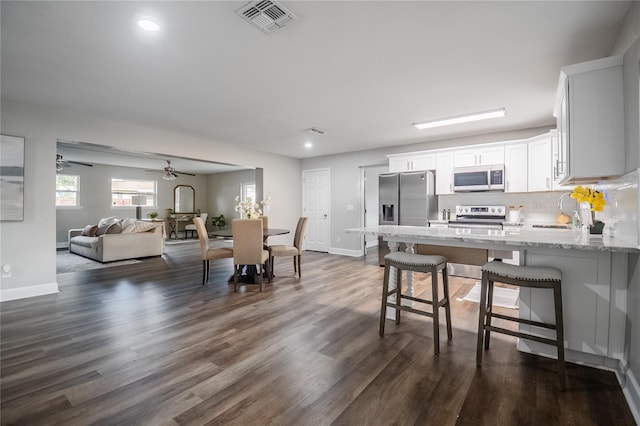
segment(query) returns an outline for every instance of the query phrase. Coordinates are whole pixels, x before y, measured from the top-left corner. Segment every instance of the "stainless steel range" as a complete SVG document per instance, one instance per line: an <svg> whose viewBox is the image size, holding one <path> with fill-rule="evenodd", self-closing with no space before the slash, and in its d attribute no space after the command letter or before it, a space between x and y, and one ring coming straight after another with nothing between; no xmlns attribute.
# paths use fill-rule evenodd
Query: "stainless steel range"
<svg viewBox="0 0 640 426"><path fill-rule="evenodd" d="M457 205L455 212L455 218L449 221L449 228L459 228L463 232L475 233L501 232L503 227L503 223L506 219L507 209L505 205ZM506 260L513 259L513 252L509 251L503 251L479 249L464 249L468 251L462 259L458 259L458 263L452 262L449 263L448 273L452 275L480 279L481 277L481 265L485 260L500 259Z"/></svg>
<svg viewBox="0 0 640 426"><path fill-rule="evenodd" d="M472 228L489 229L502 230L502 224L506 219L506 206L502 205L496 205L484 206L472 205L468 206L458 205L456 208L455 219L449 221L449 228Z"/></svg>

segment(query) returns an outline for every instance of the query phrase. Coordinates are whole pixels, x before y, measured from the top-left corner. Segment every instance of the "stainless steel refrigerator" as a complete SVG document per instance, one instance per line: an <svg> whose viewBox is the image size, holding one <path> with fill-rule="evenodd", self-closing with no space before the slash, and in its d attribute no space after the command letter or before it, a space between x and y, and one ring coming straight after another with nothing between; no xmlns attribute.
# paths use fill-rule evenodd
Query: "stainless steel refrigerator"
<svg viewBox="0 0 640 426"><path fill-rule="evenodd" d="M428 219L437 219L437 198L435 194L435 178L432 171L417 171L415 172L392 173L379 175L379 225L386 225L428 226ZM389 252L387 244L379 238L379 253L380 265L384 264L383 257Z"/></svg>

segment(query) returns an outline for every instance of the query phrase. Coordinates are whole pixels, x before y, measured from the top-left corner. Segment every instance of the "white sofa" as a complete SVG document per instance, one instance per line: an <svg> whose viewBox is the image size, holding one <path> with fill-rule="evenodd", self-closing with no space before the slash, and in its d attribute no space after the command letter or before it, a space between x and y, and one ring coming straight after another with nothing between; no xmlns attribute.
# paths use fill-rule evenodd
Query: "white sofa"
<svg viewBox="0 0 640 426"><path fill-rule="evenodd" d="M157 226L145 232L105 234L93 237L87 236L81 236L83 229L71 229L68 233L69 251L76 254L102 262L107 262L119 260L162 255L164 251L164 243L163 230L162 226Z"/></svg>

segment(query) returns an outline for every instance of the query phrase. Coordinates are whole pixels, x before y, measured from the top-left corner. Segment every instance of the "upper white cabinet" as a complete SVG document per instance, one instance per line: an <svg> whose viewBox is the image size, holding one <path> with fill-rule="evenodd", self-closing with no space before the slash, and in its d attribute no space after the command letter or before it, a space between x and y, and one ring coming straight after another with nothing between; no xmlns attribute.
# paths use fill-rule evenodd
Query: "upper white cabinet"
<svg viewBox="0 0 640 426"><path fill-rule="evenodd" d="M551 134L548 133L539 137L530 138L527 144L528 148L528 192L545 191L551 191L553 178L552 165L552 145Z"/></svg>
<svg viewBox="0 0 640 426"><path fill-rule="evenodd" d="M436 153L436 171L435 175L436 189L436 194L440 195L453 193L453 178L454 156L454 151L445 151Z"/></svg>
<svg viewBox="0 0 640 426"><path fill-rule="evenodd" d="M400 154L388 155L389 163L389 172L398 172L422 170L432 170L436 169L436 153L407 153L405 154Z"/></svg>
<svg viewBox="0 0 640 426"><path fill-rule="evenodd" d="M477 148L456 150L454 153L454 167L461 167L479 165L503 164L505 162L504 145L499 145L497 146L478 146Z"/></svg>
<svg viewBox="0 0 640 426"><path fill-rule="evenodd" d="M528 144L523 141L506 144L504 147L505 184L505 192L527 192L528 188Z"/></svg>
<svg viewBox="0 0 640 426"><path fill-rule="evenodd" d="M622 175L625 170L624 122L623 87L622 67L623 59L620 55L563 67L562 70L553 114L557 118L558 134L558 151L557 175L565 175L557 180L564 184L569 183L573 184L595 182L602 178Z"/></svg>

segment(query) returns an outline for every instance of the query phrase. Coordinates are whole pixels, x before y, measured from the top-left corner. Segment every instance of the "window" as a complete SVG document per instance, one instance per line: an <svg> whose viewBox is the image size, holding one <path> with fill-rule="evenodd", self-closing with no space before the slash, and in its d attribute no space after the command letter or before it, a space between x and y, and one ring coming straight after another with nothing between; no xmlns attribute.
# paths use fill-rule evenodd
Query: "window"
<svg viewBox="0 0 640 426"><path fill-rule="evenodd" d="M248 199L247 198L251 197L254 202L256 202L256 187L255 182L243 182L242 185L242 201L246 201Z"/></svg>
<svg viewBox="0 0 640 426"><path fill-rule="evenodd" d="M255 195L256 189L256 187L255 182L243 182L241 188L241 201L245 202L250 196L255 204L256 201ZM240 218L244 218L245 216L244 212L240 210Z"/></svg>
<svg viewBox="0 0 640 426"><path fill-rule="evenodd" d="M112 178L111 183L112 205L114 207L124 207L135 206L132 202L132 196L141 195L146 196L146 204L143 206L156 207L156 181L152 180L142 180L130 179Z"/></svg>
<svg viewBox="0 0 640 426"><path fill-rule="evenodd" d="M79 176L75 175L56 174L56 207L79 207Z"/></svg>

